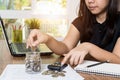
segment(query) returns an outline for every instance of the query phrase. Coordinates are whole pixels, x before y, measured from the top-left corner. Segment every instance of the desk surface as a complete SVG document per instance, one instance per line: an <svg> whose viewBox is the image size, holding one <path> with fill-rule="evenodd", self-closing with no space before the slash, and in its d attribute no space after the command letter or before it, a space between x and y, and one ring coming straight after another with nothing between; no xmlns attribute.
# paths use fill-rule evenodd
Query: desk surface
<svg viewBox="0 0 120 80"><path fill-rule="evenodd" d="M7 48L7 47L4 40L0 40L0 75L2 73L5 68L7 64L23 64L24 62L25 57L15 57L11 56L11 55L8 49ZM120 80L120 78L115 78L108 76L109 77L105 76L102 76L90 74L80 73L78 73L86 79L84 80ZM41 56L42 60L43 65L44 64L48 64L49 62L49 64L54 62L59 61L63 58L57 55L53 54L49 56Z"/></svg>

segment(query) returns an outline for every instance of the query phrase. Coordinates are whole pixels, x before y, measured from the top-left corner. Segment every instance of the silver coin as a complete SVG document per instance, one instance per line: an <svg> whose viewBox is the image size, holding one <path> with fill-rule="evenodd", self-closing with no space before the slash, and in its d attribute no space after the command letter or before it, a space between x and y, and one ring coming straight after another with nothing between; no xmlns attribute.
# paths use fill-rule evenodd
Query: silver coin
<svg viewBox="0 0 120 80"><path fill-rule="evenodd" d="M58 75L64 77L66 75L62 72L58 72Z"/></svg>
<svg viewBox="0 0 120 80"><path fill-rule="evenodd" d="M48 73L49 72L46 71L42 72L42 75L48 75Z"/></svg>
<svg viewBox="0 0 120 80"><path fill-rule="evenodd" d="M41 74L44 75L49 75L53 73L53 71L49 70L45 71Z"/></svg>
<svg viewBox="0 0 120 80"><path fill-rule="evenodd" d="M60 75L56 74L52 74L52 77L58 77Z"/></svg>
<svg viewBox="0 0 120 80"><path fill-rule="evenodd" d="M62 71L60 72L66 73L66 71Z"/></svg>
<svg viewBox="0 0 120 80"><path fill-rule="evenodd" d="M54 74L54 71L50 70L48 70L49 75L50 74Z"/></svg>

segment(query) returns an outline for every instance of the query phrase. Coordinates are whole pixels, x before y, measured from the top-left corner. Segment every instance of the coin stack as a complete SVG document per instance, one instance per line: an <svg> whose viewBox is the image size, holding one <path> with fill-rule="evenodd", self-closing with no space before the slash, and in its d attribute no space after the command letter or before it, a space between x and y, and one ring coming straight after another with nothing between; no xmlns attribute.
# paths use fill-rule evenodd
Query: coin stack
<svg viewBox="0 0 120 80"><path fill-rule="evenodd" d="M58 76L64 77L66 72L67 71L62 71L58 72L60 71L47 70L43 72L42 71L42 75L51 75L53 77L60 77Z"/></svg>
<svg viewBox="0 0 120 80"><path fill-rule="evenodd" d="M66 71L63 71L63 69L62 69L63 67L61 68L61 63L60 62L55 62L55 63L48 65L48 70L45 71L43 72L42 72L42 75L51 75L52 77L58 77L61 76L61 77L64 77L65 76ZM65 68L65 67L64 68Z"/></svg>
<svg viewBox="0 0 120 80"><path fill-rule="evenodd" d="M37 52L33 52L29 53L26 53L25 64L26 72L29 73L37 73L41 71L41 61L40 54Z"/></svg>

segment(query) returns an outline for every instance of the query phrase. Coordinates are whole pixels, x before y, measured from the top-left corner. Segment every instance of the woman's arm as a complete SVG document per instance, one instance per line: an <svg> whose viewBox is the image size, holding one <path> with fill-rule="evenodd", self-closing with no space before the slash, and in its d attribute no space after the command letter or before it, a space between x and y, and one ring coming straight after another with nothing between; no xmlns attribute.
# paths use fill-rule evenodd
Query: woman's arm
<svg viewBox="0 0 120 80"><path fill-rule="evenodd" d="M117 41L117 42L114 48L113 52L109 52L96 46L96 45L91 44L90 43L91 47L89 50L89 54L98 60L103 61L107 61L108 60L112 63L119 63L120 65L120 46L118 46L120 43L120 37Z"/></svg>
<svg viewBox="0 0 120 80"><path fill-rule="evenodd" d="M79 31L76 29L74 25L71 25L69 30L66 36L63 41L58 41L53 38L54 37L48 37L51 38L47 41L46 45L53 51L57 54L65 54L69 52L69 51L77 45L78 41L79 41L80 35Z"/></svg>
<svg viewBox="0 0 120 80"><path fill-rule="evenodd" d="M47 34L42 33L38 30L33 30L30 34L27 41L27 45L28 47L32 47L36 46L41 43L43 43L47 45L54 53L59 54L64 54L69 52L72 48L76 46L78 42L80 37L80 33L79 32L75 27L74 25L71 25L69 31L67 35L63 41L58 41L51 36Z"/></svg>
<svg viewBox="0 0 120 80"><path fill-rule="evenodd" d="M65 57L62 62L62 64L66 63L69 59L69 61L71 65L76 65L82 63L84 60L85 56L89 54L96 59L100 61L107 61L108 60L112 63L119 63L120 65L120 45L119 47L120 43L120 39L119 37L114 48L113 52L110 52L100 48L97 46L91 43L87 42L85 42L79 45L70 51Z"/></svg>

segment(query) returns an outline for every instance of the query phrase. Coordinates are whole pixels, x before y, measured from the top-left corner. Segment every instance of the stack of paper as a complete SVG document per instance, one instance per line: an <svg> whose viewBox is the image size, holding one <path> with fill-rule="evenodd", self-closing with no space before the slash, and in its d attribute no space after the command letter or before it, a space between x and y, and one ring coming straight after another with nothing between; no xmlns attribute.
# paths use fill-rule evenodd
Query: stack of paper
<svg viewBox="0 0 120 80"><path fill-rule="evenodd" d="M76 70L75 72L70 66L68 66L63 70L66 71L65 76L64 77L58 76L60 77L53 77L50 75L42 75L41 73L46 70L47 70L47 64L43 64L42 67L42 71L40 73L34 74L29 74L25 72L25 65L23 64L11 64L7 65L7 66L1 75L0 80L75 80L73 79L78 80L83 80L84 78L77 73L76 74Z"/></svg>

